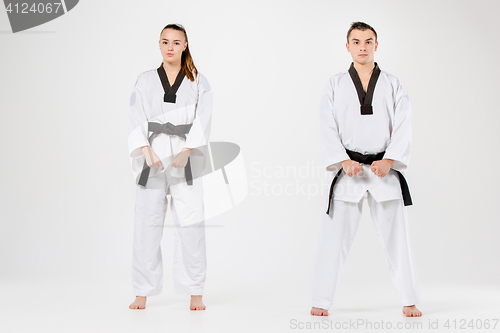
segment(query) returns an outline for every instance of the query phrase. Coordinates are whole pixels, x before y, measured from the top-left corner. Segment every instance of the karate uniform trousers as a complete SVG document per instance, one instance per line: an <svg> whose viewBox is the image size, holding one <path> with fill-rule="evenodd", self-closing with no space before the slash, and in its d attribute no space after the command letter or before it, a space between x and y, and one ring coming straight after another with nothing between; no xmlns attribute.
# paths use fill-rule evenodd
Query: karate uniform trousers
<svg viewBox="0 0 500 333"><path fill-rule="evenodd" d="M169 186L169 177L161 177L162 173L158 173L155 177L150 177L145 189L137 185L136 194L135 218L132 269L133 291L136 296L151 296L161 294L163 285L163 267L161 247L161 243L167 207L169 201L174 222L174 252L173 273L175 289L178 293L193 295L202 295L206 274L206 259L205 226L204 220L184 226L179 223L180 218L185 218L190 216L178 216L185 213L185 205L203 205L203 199L202 178L193 178L193 186L188 186L185 182ZM170 201L166 195L170 193Z"/></svg>
<svg viewBox="0 0 500 333"><path fill-rule="evenodd" d="M377 202L369 190L359 194L362 198L357 202L342 200L344 196L339 195L340 200L336 200L334 195L330 215L323 214L320 230L320 237L313 284L313 297L312 306L328 310L332 306L342 269L347 258L355 237L362 213L362 206L365 198L367 199L371 214L372 221L378 237L382 244L391 278L404 306L410 306L420 302L421 298L420 288L412 255L408 230L408 223L406 209L402 199L384 200ZM335 186L344 187L346 182L352 185L358 182L362 190L367 183L363 178L370 178L369 184L387 180L381 178L375 180L369 165L362 165L364 176L356 180L356 175L347 180L347 176L343 170L341 178ZM330 172L327 177L326 185L330 185L334 174ZM392 169L384 178L396 177ZM350 186L350 190L356 191L356 187Z"/></svg>

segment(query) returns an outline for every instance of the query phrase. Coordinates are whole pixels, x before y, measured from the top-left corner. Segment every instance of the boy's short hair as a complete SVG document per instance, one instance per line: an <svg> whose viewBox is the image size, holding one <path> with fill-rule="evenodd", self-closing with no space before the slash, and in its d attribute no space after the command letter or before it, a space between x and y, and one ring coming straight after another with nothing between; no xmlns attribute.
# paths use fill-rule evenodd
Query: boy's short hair
<svg viewBox="0 0 500 333"><path fill-rule="evenodd" d="M359 22L359 21L357 22L353 22L347 33L347 41L349 44L349 36L352 31L352 30L357 29L363 31L368 30L372 30L374 33L376 38L375 39L376 42L377 38L377 34L373 27L363 22Z"/></svg>

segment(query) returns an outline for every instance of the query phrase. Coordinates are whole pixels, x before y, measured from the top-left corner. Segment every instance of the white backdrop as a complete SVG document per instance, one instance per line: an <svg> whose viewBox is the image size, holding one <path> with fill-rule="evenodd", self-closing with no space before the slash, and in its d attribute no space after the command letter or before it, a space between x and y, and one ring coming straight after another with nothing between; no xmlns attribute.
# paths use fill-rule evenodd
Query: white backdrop
<svg viewBox="0 0 500 333"><path fill-rule="evenodd" d="M250 294L265 298L294 293L298 303L309 309L312 275L324 195L318 192L323 177L319 141L319 100L325 84L331 75L347 70L352 60L345 48L345 35L352 21L365 21L377 30L379 45L375 58L381 68L399 77L408 91L413 111L412 156L407 176L414 203L408 210L412 243L425 301L426 288L437 285L499 287L499 177L494 168L500 161L498 153L498 78L500 74L498 32L499 1L316 1L87 1L81 2L66 15L28 31L12 34L5 11L0 11L1 74L0 79L1 140L0 281L4 289L14 280L92 281L102 286L117 287L132 301L130 279L135 191L127 151L127 112L129 97L138 74L161 65L158 36L166 23L182 23L186 28L195 65L208 79L215 94L211 141L232 141L240 146L247 170L249 193L245 201L233 210L207 221L208 271L206 294L237 306L236 294ZM361 225L339 287L352 285L386 286L392 284L366 205ZM171 276L172 222L169 214L164 234L165 294L173 291ZM398 304L396 291L389 296Z"/></svg>

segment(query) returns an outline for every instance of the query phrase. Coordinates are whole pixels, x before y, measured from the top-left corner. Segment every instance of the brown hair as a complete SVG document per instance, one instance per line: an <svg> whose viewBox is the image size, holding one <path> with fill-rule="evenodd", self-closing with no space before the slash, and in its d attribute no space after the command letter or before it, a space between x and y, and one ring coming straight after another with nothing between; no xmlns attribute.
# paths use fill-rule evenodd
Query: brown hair
<svg viewBox="0 0 500 333"><path fill-rule="evenodd" d="M183 52L181 59L181 69L185 75L189 80L194 81L194 77L193 72L197 77L198 72L194 64L189 48L189 42L186 48ZM172 29L184 32L186 42L188 42L187 34L183 26L179 24L167 24L162 30L160 34L166 29Z"/></svg>
<svg viewBox="0 0 500 333"><path fill-rule="evenodd" d="M374 32L376 39L375 37L375 41L377 41L377 34L373 27L363 22L353 22L351 25L351 26L347 33L347 41L349 44L349 36L352 31L352 30L357 29L363 31L367 30L371 30Z"/></svg>

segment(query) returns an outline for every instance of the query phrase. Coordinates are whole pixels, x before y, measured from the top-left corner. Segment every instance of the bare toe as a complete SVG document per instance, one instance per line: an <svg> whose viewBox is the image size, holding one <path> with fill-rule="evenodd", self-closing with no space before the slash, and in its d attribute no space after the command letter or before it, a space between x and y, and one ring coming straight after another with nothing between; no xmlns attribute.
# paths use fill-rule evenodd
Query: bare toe
<svg viewBox="0 0 500 333"><path fill-rule="evenodd" d="M314 307L311 310L311 315L320 316L328 316L328 310Z"/></svg>

